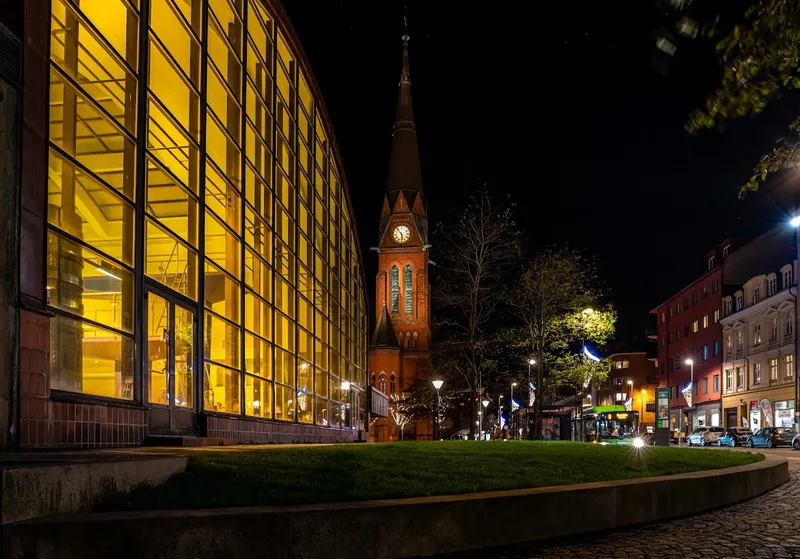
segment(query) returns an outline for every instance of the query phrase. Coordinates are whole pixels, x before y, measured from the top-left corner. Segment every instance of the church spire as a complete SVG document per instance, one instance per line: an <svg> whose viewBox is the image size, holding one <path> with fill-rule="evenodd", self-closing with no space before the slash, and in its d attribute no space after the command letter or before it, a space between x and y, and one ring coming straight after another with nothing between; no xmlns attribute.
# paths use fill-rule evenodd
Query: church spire
<svg viewBox="0 0 800 559"><path fill-rule="evenodd" d="M402 191L422 192L422 178L411 92L408 46L409 38L406 25L405 33L402 37L403 43L403 54L396 117L393 131L389 170L387 182L387 193L395 193Z"/></svg>

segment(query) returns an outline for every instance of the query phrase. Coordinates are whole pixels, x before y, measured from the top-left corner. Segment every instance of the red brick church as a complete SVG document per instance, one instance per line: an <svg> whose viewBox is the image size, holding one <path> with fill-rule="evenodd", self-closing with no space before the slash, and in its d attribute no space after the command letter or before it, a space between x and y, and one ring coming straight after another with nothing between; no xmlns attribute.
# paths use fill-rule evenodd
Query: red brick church
<svg viewBox="0 0 800 559"><path fill-rule="evenodd" d="M430 309L430 290L428 272L428 225L411 92L408 49L408 35L403 35L403 54L396 119L394 126L386 191L381 214L378 245L379 261L376 282L376 326L371 340L369 359L370 380L373 387L389 395L403 392L416 382L429 380ZM380 441L397 440L399 435L390 417L379 420L371 429L372 440ZM432 427L430 422L424 421L405 427L405 439L431 439Z"/></svg>

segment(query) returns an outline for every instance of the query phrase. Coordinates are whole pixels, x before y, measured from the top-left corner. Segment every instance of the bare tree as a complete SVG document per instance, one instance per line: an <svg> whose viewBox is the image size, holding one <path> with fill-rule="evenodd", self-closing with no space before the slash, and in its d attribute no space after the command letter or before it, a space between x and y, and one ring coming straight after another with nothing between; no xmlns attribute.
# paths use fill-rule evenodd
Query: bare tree
<svg viewBox="0 0 800 559"><path fill-rule="evenodd" d="M525 358L535 358L534 377L538 396L534 401L535 438L541 438L541 413L544 393L550 388L578 385L577 389L593 379L582 378L587 375L601 375L605 367L584 365L570 350L579 339L604 344L613 334L617 313L610 307L596 308L604 294L600 289L595 265L576 251L565 248L552 248L537 254L523 272L507 298L507 303L517 317L520 327L515 335L519 346L526 348L531 354Z"/></svg>
<svg viewBox="0 0 800 559"><path fill-rule="evenodd" d="M452 226L439 228L439 242L437 248L437 279L434 296L439 312L436 322L439 338L433 355L434 366L442 373L469 390L471 396L470 435L474 439L477 408L476 401L485 376L491 367L491 360L487 356L487 346L496 327L498 305L502 302L508 273L519 258L519 232L513 218L512 205L496 203L484 187L470 199Z"/></svg>
<svg viewBox="0 0 800 559"><path fill-rule="evenodd" d="M400 439L404 441L404 430L407 425L413 421L414 417L414 402L405 394L401 393L397 394L390 394L390 399L389 411L392 419L400 432Z"/></svg>

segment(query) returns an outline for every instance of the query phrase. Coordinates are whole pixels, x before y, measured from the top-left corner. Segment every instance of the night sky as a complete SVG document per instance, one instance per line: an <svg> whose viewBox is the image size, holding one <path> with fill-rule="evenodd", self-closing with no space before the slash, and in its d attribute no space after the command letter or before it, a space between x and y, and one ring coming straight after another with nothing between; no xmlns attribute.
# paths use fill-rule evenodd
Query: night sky
<svg viewBox="0 0 800 559"><path fill-rule="evenodd" d="M370 292L376 272L376 257L368 248L377 244L377 225L385 183L400 69L404 3L408 12L411 76L424 179L431 225L445 219L465 190L483 181L499 196L511 195L530 251L556 242L583 249L599 258L602 276L620 313L618 338L629 339L650 326L649 311L705 270L704 255L727 237L756 234L784 222L788 207L772 188L739 201L737 193L760 154L785 132L797 99L783 99L758 119L743 119L726 125L724 131L706 131L693 138L682 129L691 109L701 104L717 81L719 71L710 44L703 40L681 43L667 73L660 58L654 65L653 31L669 22L650 0L527 2L509 0L483 4L441 0L282 0L308 56L331 115L354 205ZM792 177L779 180L783 192Z"/></svg>

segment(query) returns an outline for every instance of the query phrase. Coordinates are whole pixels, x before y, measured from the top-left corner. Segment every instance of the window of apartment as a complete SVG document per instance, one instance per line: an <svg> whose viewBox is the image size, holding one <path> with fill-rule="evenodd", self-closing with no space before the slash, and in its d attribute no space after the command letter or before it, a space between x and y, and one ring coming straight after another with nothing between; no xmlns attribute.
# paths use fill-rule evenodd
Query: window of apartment
<svg viewBox="0 0 800 559"><path fill-rule="evenodd" d="M761 344L762 339L761 336L761 325L756 323L753 327L753 345L755 346Z"/></svg>
<svg viewBox="0 0 800 559"><path fill-rule="evenodd" d="M723 249L722 257L725 258L728 256L729 252L730 245L726 245Z"/></svg>
<svg viewBox="0 0 800 559"><path fill-rule="evenodd" d="M770 296L774 295L777 291L777 278L775 277L771 277L768 279L767 286L767 292L768 296Z"/></svg>
<svg viewBox="0 0 800 559"><path fill-rule="evenodd" d="M710 270L714 268L715 264L715 256L711 256L708 260L708 269Z"/></svg>
<svg viewBox="0 0 800 559"><path fill-rule="evenodd" d="M703 320L703 329L708 328L709 322L709 317L708 315L704 315Z"/></svg>
<svg viewBox="0 0 800 559"><path fill-rule="evenodd" d="M794 321L794 317L793 312L789 312L785 320L784 326L784 332L785 336L791 336L793 331Z"/></svg>
<svg viewBox="0 0 800 559"><path fill-rule="evenodd" d="M695 292L693 293L692 294L692 306L695 306L697 303L697 293Z"/></svg>
<svg viewBox="0 0 800 559"><path fill-rule="evenodd" d="M786 289L793 284L793 277L792 270L790 269L783 272L783 288Z"/></svg>
<svg viewBox="0 0 800 559"><path fill-rule="evenodd" d="M769 329L769 340L774 342L777 338L777 317L771 317L769 324L770 324Z"/></svg>
<svg viewBox="0 0 800 559"><path fill-rule="evenodd" d="M666 319L665 312L662 311L661 314L661 322L662 324L665 323L665 317Z"/></svg>
<svg viewBox="0 0 800 559"><path fill-rule="evenodd" d="M614 366L616 369L620 369L629 368L629 361L627 360L618 360L614 362Z"/></svg>
<svg viewBox="0 0 800 559"><path fill-rule="evenodd" d="M757 304L760 300L760 287L755 287L753 290L753 304Z"/></svg>
<svg viewBox="0 0 800 559"><path fill-rule="evenodd" d="M761 364L759 363L755 363L753 367L753 384L760 384L761 382Z"/></svg>
<svg viewBox="0 0 800 559"><path fill-rule="evenodd" d="M715 323L715 324L719 322L720 314L720 313L719 309L715 309L713 315L713 323Z"/></svg>
<svg viewBox="0 0 800 559"><path fill-rule="evenodd" d="M743 307L743 294L741 293L737 293L736 296L736 310L738 311L742 309Z"/></svg>
<svg viewBox="0 0 800 559"><path fill-rule="evenodd" d="M666 345L666 338L667 337L663 336L661 338L661 346L663 349Z"/></svg>
<svg viewBox="0 0 800 559"><path fill-rule="evenodd" d="M712 282L712 293L716 293L719 289L719 280L717 279L713 279Z"/></svg>
<svg viewBox="0 0 800 559"><path fill-rule="evenodd" d="M673 372L674 370L674 358L668 358L667 363L667 372Z"/></svg>
<svg viewBox="0 0 800 559"><path fill-rule="evenodd" d="M680 340L681 334L680 329L677 329L675 335L675 337L676 341Z"/></svg>
<svg viewBox="0 0 800 559"><path fill-rule="evenodd" d="M719 356L719 352L720 346L719 341L714 341L713 344L713 356L715 357Z"/></svg>
<svg viewBox="0 0 800 559"><path fill-rule="evenodd" d="M708 394L708 377L704 377L703 380L703 394Z"/></svg>
<svg viewBox="0 0 800 559"><path fill-rule="evenodd" d="M675 385L674 388L674 398L676 398L676 399L680 397L680 387L679 385Z"/></svg>
<svg viewBox="0 0 800 559"><path fill-rule="evenodd" d="M736 384L737 389L743 389L744 387L744 372L743 367L736 367L737 386Z"/></svg>
<svg viewBox="0 0 800 559"><path fill-rule="evenodd" d="M728 354L732 353L733 344L732 335L728 334L726 338L726 351Z"/></svg>
<svg viewBox="0 0 800 559"><path fill-rule="evenodd" d="M743 336L744 332L740 329L737 333L737 351L738 351L742 350L744 345L743 340Z"/></svg>
<svg viewBox="0 0 800 559"><path fill-rule="evenodd" d="M705 300L708 298L708 290L707 286L703 286L702 289L702 299Z"/></svg>
<svg viewBox="0 0 800 559"><path fill-rule="evenodd" d="M778 358L773 358L769 360L770 376L770 380L775 382L778 378Z"/></svg>
<svg viewBox="0 0 800 559"><path fill-rule="evenodd" d="M713 378L713 389L714 393L719 392L720 388L719 383L720 379L720 375L716 374Z"/></svg>
<svg viewBox="0 0 800 559"><path fill-rule="evenodd" d="M726 316L732 315L733 311L732 300L728 298L725 302L725 312Z"/></svg>
<svg viewBox="0 0 800 559"><path fill-rule="evenodd" d="M703 358L704 360L708 360L708 345L704 345L703 348Z"/></svg>
<svg viewBox="0 0 800 559"><path fill-rule="evenodd" d="M788 378L792 377L794 373L794 362L793 355L787 355L784 357L785 365L785 377Z"/></svg>
<svg viewBox="0 0 800 559"><path fill-rule="evenodd" d="M692 326L692 331L693 333L697 333L699 330L699 322L698 320L694 320ZM707 317L705 317L705 321L707 322Z"/></svg>
<svg viewBox="0 0 800 559"><path fill-rule="evenodd" d="M731 391L733 388L733 370L731 369L727 369L726 372L726 385L725 387L726 391Z"/></svg>
<svg viewBox="0 0 800 559"><path fill-rule="evenodd" d="M683 308L684 310L688 310L689 306L688 298L686 297L684 297L683 304Z"/></svg>
<svg viewBox="0 0 800 559"><path fill-rule="evenodd" d="M673 341L673 336L672 332L669 332L668 335L668 343L670 343L670 345Z"/></svg>

